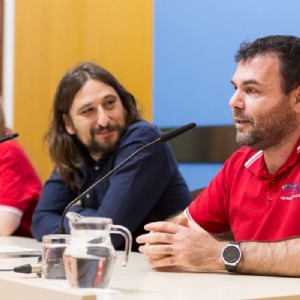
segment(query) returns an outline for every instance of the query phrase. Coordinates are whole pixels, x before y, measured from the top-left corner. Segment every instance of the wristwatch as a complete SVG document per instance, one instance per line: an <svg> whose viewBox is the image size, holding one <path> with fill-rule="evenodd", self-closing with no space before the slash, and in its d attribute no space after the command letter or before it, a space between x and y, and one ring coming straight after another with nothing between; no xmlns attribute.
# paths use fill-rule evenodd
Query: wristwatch
<svg viewBox="0 0 300 300"><path fill-rule="evenodd" d="M229 242L223 250L222 253L222 258L224 262L225 266L225 269L230 272L235 272L237 264L240 262L242 255L242 253L238 242L232 241L230 242Z"/></svg>

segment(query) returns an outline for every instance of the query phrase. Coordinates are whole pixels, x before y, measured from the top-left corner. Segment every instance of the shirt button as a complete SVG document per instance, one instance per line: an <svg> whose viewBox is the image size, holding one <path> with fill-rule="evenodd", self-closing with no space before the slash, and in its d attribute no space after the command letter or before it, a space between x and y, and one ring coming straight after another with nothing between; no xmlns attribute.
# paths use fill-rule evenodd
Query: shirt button
<svg viewBox="0 0 300 300"><path fill-rule="evenodd" d="M90 194L87 194L86 197L88 200L90 198Z"/></svg>
<svg viewBox="0 0 300 300"><path fill-rule="evenodd" d="M95 166L95 170L97 171L101 168L99 166Z"/></svg>

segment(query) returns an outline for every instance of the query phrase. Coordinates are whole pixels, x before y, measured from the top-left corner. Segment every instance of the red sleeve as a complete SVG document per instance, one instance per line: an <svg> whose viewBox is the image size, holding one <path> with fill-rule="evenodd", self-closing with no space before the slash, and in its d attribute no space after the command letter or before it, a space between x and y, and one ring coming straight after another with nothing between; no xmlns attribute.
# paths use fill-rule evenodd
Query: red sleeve
<svg viewBox="0 0 300 300"><path fill-rule="evenodd" d="M208 186L199 195L189 206L186 210L187 216L201 226L202 228L211 233L220 233L228 231L230 229L228 212L226 191L224 182L226 181L224 166L218 173Z"/></svg>
<svg viewBox="0 0 300 300"><path fill-rule="evenodd" d="M11 207L23 212L28 209L29 206L35 206L39 198L42 185L38 176L21 147L14 141L8 141L0 144L0 205Z"/></svg>

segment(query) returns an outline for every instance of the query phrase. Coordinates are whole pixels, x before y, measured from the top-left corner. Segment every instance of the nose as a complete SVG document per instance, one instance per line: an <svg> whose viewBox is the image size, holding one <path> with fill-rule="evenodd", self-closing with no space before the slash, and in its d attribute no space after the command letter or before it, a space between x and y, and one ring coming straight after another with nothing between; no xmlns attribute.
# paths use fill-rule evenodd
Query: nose
<svg viewBox="0 0 300 300"><path fill-rule="evenodd" d="M108 125L110 117L109 116L108 112L106 110L101 107L99 107L98 110L97 119L97 123L99 126L106 127Z"/></svg>
<svg viewBox="0 0 300 300"><path fill-rule="evenodd" d="M229 105L231 109L237 108L241 109L245 109L245 100L242 92L241 92L237 89L230 99L229 101Z"/></svg>

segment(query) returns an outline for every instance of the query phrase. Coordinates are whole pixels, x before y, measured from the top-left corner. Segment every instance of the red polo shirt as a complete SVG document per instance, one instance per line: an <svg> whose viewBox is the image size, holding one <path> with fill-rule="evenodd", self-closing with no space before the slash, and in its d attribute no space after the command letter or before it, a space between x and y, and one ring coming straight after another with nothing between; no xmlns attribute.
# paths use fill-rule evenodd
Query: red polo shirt
<svg viewBox="0 0 300 300"><path fill-rule="evenodd" d="M300 139L299 139L292 153L284 165L273 175L270 175L266 167L262 151L256 151L252 150L248 147L243 147L232 155L225 163L223 167L210 184L190 205L186 210L186 214L197 223L206 230L212 233L220 233L231 230L238 241L245 240L254 240L273 241L283 239L294 236L300 236Z"/></svg>
<svg viewBox="0 0 300 300"><path fill-rule="evenodd" d="M42 187L42 184L36 172L19 144L15 141L8 141L0 144L0 210L18 214L21 218L21 224L14 234L21 236L31 236L30 227L33 212L39 199Z"/></svg>

